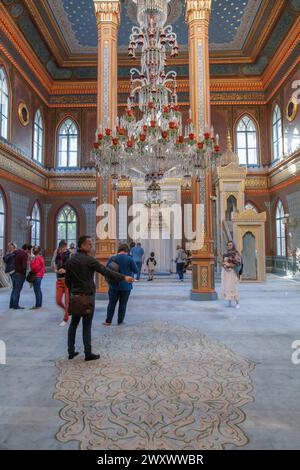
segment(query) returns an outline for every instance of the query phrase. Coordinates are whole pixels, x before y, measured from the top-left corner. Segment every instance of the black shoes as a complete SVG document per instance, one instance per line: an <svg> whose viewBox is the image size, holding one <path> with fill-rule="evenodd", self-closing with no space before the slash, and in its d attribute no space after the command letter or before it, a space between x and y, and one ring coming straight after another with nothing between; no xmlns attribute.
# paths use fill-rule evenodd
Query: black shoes
<svg viewBox="0 0 300 470"><path fill-rule="evenodd" d="M89 361L98 360L100 357L100 355L94 354L90 354L90 355L85 357L85 361Z"/></svg>
<svg viewBox="0 0 300 470"><path fill-rule="evenodd" d="M26 308L24 307L19 306L17 307L13 307L14 310L17 310L22 309L22 310Z"/></svg>
<svg viewBox="0 0 300 470"><path fill-rule="evenodd" d="M68 359L70 360L77 356L79 353L80 352L75 352L71 354L70 353Z"/></svg>

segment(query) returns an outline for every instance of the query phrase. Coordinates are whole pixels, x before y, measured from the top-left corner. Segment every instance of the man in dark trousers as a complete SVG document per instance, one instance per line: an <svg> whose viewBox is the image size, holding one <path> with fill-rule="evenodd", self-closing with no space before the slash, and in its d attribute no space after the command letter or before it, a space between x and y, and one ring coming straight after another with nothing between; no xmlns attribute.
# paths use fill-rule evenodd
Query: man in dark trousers
<svg viewBox="0 0 300 470"><path fill-rule="evenodd" d="M107 317L104 323L105 326L110 326L115 312L116 305L119 301L118 314L118 325L123 324L126 312L127 303L133 286L123 281L116 283L109 283L109 302L107 310ZM133 258L129 254L129 248L127 244L121 244L118 249L118 254L109 258L107 265L108 268L113 269L113 266L118 267L119 272L124 275L133 276L137 273L139 268Z"/></svg>
<svg viewBox="0 0 300 470"><path fill-rule="evenodd" d="M13 288L11 296L11 308L16 309L24 309L24 307L20 307L19 304L20 295L26 276L28 257L32 247L28 244L24 244L21 249L16 251L14 262L14 272L11 277L12 278Z"/></svg>
<svg viewBox="0 0 300 470"><path fill-rule="evenodd" d="M90 254L93 248L92 241L89 235L84 235L79 238L78 243L78 252L69 259L66 265L66 275L65 279L70 295L74 294L93 295L95 301L95 296L96 288L93 275L97 272L104 276L107 280L112 282L123 281L130 284L135 280L131 277L115 272L105 267L94 258ZM84 344L85 360L88 361L99 359L101 355L92 354L91 347L91 330L93 314L82 316L83 330L83 340ZM68 349L69 359L72 359L79 354L75 350L75 344L76 332L81 316L72 315L72 317L68 332Z"/></svg>

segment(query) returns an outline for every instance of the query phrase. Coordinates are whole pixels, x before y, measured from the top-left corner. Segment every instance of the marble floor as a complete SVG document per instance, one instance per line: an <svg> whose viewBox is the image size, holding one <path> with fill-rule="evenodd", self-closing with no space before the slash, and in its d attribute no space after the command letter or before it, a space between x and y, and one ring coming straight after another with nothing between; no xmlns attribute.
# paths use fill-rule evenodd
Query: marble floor
<svg viewBox="0 0 300 470"><path fill-rule="evenodd" d="M221 300L210 302L196 302L189 300L190 278L179 284L175 277L156 279L153 283L141 282L135 284L128 308L127 321L129 325L161 320L199 330L203 334L217 340L230 348L236 353L254 362L256 366L251 375L254 387L254 402L245 406L246 420L242 426L250 442L241 449L300 449L300 404L299 400L300 378L300 365L294 365L291 360L293 341L300 340L300 283L269 275L266 284L244 284L240 285L241 299L241 310L228 309ZM62 316L54 301L55 280L53 274L47 274L43 282L44 306L40 311L27 310L33 305L33 293L26 284L22 294L20 303L26 310L15 311L7 309L10 289L0 289L0 340L5 341L7 352L6 365L0 364L0 449L77 449L79 444L75 441L63 444L54 438L62 423L58 413L62 406L53 396L58 373L55 362L66 355L66 339L67 329L58 326ZM93 324L93 338L101 337L106 329L101 324L105 317L106 302L100 301L96 303L96 312ZM77 344L82 352L80 331Z"/></svg>

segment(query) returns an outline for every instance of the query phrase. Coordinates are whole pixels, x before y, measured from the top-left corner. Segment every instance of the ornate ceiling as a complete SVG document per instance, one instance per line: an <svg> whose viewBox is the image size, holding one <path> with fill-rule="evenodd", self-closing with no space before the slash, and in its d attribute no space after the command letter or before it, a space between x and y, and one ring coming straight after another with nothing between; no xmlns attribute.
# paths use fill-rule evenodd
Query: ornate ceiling
<svg viewBox="0 0 300 470"><path fill-rule="evenodd" d="M40 4L39 9L42 15L46 3L48 7L46 13L51 21L59 30L71 54L78 54L95 53L97 45L97 30L94 9L93 0L47 0L36 2ZM262 0L213 0L209 37L211 50L241 50L250 31L262 4ZM169 15L168 22L172 24L182 49L187 50L187 29L184 19L184 0L171 0L169 7ZM119 33L119 50L126 52L128 44L128 40L131 29L136 22L136 5L130 0L122 0L121 23Z"/></svg>
<svg viewBox="0 0 300 470"><path fill-rule="evenodd" d="M94 10L93 0L0 0L0 14L4 15L5 23L10 26L0 30L0 44L19 64L23 60L10 38L8 28L15 28L21 41L27 44L51 80L68 80L72 81L89 80L97 80L97 29ZM235 77L239 79L250 77L260 77L267 69L279 48L290 35L294 25L298 24L300 12L300 0L212 0L212 10L209 33L211 77ZM177 71L179 77L188 77L187 29L184 19L184 0L171 0L169 7L169 20L178 36L181 52L178 58L170 61L170 66ZM119 33L119 47L118 72L119 78L128 79L131 63L127 57L128 36L135 21L135 7L132 0L121 0L121 23ZM27 68L29 64L23 63L23 69ZM297 54L297 50L293 49L293 55ZM27 75L34 73L31 69Z"/></svg>

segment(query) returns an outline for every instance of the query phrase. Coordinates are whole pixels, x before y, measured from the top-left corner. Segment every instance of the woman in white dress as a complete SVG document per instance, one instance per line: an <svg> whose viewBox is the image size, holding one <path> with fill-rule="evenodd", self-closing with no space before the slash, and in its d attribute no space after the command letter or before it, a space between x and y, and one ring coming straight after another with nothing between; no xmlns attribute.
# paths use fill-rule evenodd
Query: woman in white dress
<svg viewBox="0 0 300 470"><path fill-rule="evenodd" d="M241 271L242 263L242 258L240 254L237 250L233 242L229 241L227 244L227 252L223 256L222 266L223 266L221 277L221 296L223 299L228 301L228 307L232 307L232 301L236 301L236 308L240 308L239 299L238 285L239 281L239 276Z"/></svg>

